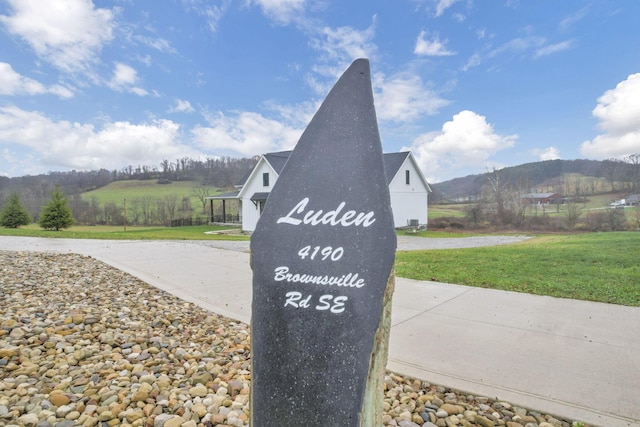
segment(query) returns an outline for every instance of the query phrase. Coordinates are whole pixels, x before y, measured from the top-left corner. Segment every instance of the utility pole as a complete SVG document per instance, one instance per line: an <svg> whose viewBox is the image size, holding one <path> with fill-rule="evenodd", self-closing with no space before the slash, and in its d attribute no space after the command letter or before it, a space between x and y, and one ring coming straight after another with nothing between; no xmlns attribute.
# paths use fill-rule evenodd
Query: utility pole
<svg viewBox="0 0 640 427"><path fill-rule="evenodd" d="M126 198L124 198L123 201L123 209L124 227L124 232L126 232L127 223L127 219L126 202Z"/></svg>

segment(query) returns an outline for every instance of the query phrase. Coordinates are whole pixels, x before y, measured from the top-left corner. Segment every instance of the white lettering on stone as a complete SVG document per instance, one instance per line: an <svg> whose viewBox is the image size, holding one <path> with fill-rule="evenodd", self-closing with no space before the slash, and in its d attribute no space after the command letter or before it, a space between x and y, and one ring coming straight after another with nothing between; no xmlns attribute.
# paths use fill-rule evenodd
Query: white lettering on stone
<svg viewBox="0 0 640 427"><path fill-rule="evenodd" d="M342 211L346 205L346 202L341 202L335 209L325 212L322 210L306 210L310 200L307 196L296 204L287 215L279 218L276 223L284 223L294 225L298 225L302 224L314 226L322 224L325 225L335 226L339 225L344 227L353 226L357 226L368 227L375 222L374 211L364 212L357 212L353 210L349 210L341 214Z"/></svg>
<svg viewBox="0 0 640 427"><path fill-rule="evenodd" d="M365 286L364 279L359 278L358 273L349 273L339 276L315 275L300 273L290 273L289 267L285 266L280 266L275 268L274 280L277 282L296 283L313 284L327 286L349 287L354 288L361 288Z"/></svg>

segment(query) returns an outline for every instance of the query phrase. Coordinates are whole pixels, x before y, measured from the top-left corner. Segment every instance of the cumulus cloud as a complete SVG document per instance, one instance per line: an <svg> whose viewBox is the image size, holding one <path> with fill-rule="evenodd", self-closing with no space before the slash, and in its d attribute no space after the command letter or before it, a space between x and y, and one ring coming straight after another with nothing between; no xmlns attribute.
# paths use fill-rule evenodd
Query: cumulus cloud
<svg viewBox="0 0 640 427"><path fill-rule="evenodd" d="M117 62L114 66L113 76L107 85L112 89L119 91L125 91L133 93L140 96L148 95L148 92L142 88L135 85L139 80L136 70L130 66Z"/></svg>
<svg viewBox="0 0 640 427"><path fill-rule="evenodd" d="M531 153L536 156L538 156L541 161L560 159L560 154L558 148L554 146L550 146L543 149L535 149L531 150Z"/></svg>
<svg viewBox="0 0 640 427"><path fill-rule="evenodd" d="M26 111L16 107L0 107L0 143L30 149L39 162L52 167L62 167L83 170L94 170L102 168L119 169L128 165L159 163L162 159L186 156L197 157L201 153L182 143L179 124L166 120L158 120L148 123L135 124L125 121L109 123L98 129L93 124L64 121L56 121L36 111Z"/></svg>
<svg viewBox="0 0 640 427"><path fill-rule="evenodd" d="M414 153L419 164L428 180L435 182L442 180L444 176L451 177L450 171L455 168L474 167L477 172L482 171L483 167L489 166L489 157L499 151L513 146L518 137L517 135L504 136L495 132L492 125L487 122L485 117L467 109L453 116L452 120L444 123L441 130L424 134L415 139L411 147L403 147L403 150L410 150Z"/></svg>
<svg viewBox="0 0 640 427"><path fill-rule="evenodd" d="M414 54L422 56L448 56L455 55L456 53L446 48L445 45L447 41L441 42L438 36L434 36L432 40L426 40L425 38L427 34L423 29L420 33L417 39L416 44L414 50Z"/></svg>
<svg viewBox="0 0 640 427"><path fill-rule="evenodd" d="M303 130L290 127L276 120L270 119L253 112L239 112L226 115L220 112L208 118L208 126L197 126L192 131L193 139L202 150L226 150L249 156L274 151L292 149L297 142Z"/></svg>
<svg viewBox="0 0 640 427"><path fill-rule="evenodd" d="M617 84L615 88L607 91L598 99L598 103L592 112L593 116L599 120L598 127L603 132L592 140L583 142L581 146L581 153L586 156L598 158L623 157L630 154L640 152L640 101L640 72L628 76L625 80Z"/></svg>
<svg viewBox="0 0 640 427"><path fill-rule="evenodd" d="M440 97L434 92L426 88L421 78L409 72L405 72L386 78L381 72L373 76L373 83L376 106L376 111L379 121L410 122L423 116L436 114L439 109L449 104L451 102Z"/></svg>
<svg viewBox="0 0 640 427"><path fill-rule="evenodd" d="M96 61L102 46L113 39L113 31L115 27L114 16L112 10L101 8L96 8L91 0L6 0L10 7L11 15L0 15L0 20L10 33L18 36L28 43L38 56L64 72L87 72Z"/></svg>
<svg viewBox="0 0 640 427"><path fill-rule="evenodd" d="M265 15L274 21L280 24L285 25L302 17L305 9L306 4L306 0L248 0L248 4L258 5L262 10Z"/></svg>
<svg viewBox="0 0 640 427"><path fill-rule="evenodd" d="M0 62L0 94L7 95L38 95L50 93L65 99L73 97L73 93L70 89L58 84L47 87L41 83L33 79L23 76L15 71L10 64L4 62Z"/></svg>

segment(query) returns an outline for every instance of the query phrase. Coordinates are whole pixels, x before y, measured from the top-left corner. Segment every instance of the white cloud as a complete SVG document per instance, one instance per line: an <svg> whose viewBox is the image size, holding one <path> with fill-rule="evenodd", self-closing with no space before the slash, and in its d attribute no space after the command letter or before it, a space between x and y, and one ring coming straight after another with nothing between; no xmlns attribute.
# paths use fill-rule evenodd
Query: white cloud
<svg viewBox="0 0 640 427"><path fill-rule="evenodd" d="M452 6L452 5L461 0L438 0L436 6L435 16L438 17L442 15L446 9Z"/></svg>
<svg viewBox="0 0 640 427"><path fill-rule="evenodd" d="M558 148L554 146L550 146L543 149L535 149L531 150L531 154L538 156L541 162L542 161L559 159L561 158L560 153Z"/></svg>
<svg viewBox="0 0 640 427"><path fill-rule="evenodd" d="M340 27L336 28L324 27L312 36L310 43L313 48L321 53L317 64L312 68L316 75L306 75L307 84L319 95L325 95L353 60L360 58L376 59L377 47L372 41L375 35L376 18L374 15L371 25L364 30L358 30L351 27Z"/></svg>
<svg viewBox="0 0 640 427"><path fill-rule="evenodd" d="M604 132L597 136L591 141L585 141L581 146L581 153L586 156L599 158L620 157L635 153L640 152L640 73L629 75L626 80L617 84L616 88L606 91L598 100L598 104L591 113L599 120L598 127Z"/></svg>
<svg viewBox="0 0 640 427"><path fill-rule="evenodd" d="M139 79L136 70L130 66L122 63L117 62L114 66L113 76L107 84L111 89L119 91L125 91L133 93L139 96L143 96L148 95L148 92L136 85Z"/></svg>
<svg viewBox="0 0 640 427"><path fill-rule="evenodd" d="M306 2L305 0L247 0L248 4L254 4L259 6L262 10L264 14L277 23L285 25L302 17L304 13Z"/></svg>
<svg viewBox="0 0 640 427"><path fill-rule="evenodd" d="M195 112L195 110L192 106L190 102L186 100L176 99L175 101L175 105L170 108L169 111L170 113L177 112L186 113L190 113Z"/></svg>
<svg viewBox="0 0 640 427"><path fill-rule="evenodd" d="M488 57L496 57L505 54L519 54L530 55L535 59L567 50L573 47L576 41L572 40L567 40L553 44L549 44L546 38L537 36L531 35L530 36L514 38L489 52Z"/></svg>
<svg viewBox="0 0 640 427"><path fill-rule="evenodd" d="M162 159L187 156L196 157L202 154L181 143L180 125L169 120L157 120L150 123L133 124L125 121L109 123L98 129L91 124L65 121L55 121L39 112L22 110L16 107L0 107L0 142L29 149L35 157L34 161L54 167L63 167L81 170L94 170L102 168L117 169L130 165L159 163Z"/></svg>
<svg viewBox="0 0 640 427"><path fill-rule="evenodd" d="M436 36L431 40L425 40L426 33L424 30L419 33L414 50L415 55L430 56L448 56L455 55L456 53L445 48L446 40L443 42L440 41L438 36Z"/></svg>
<svg viewBox="0 0 640 427"><path fill-rule="evenodd" d="M137 35L132 38L148 46L161 52L171 53L175 53L177 51L171 45L169 41L163 38L159 37L153 37Z"/></svg>
<svg viewBox="0 0 640 427"><path fill-rule="evenodd" d="M246 156L251 156L273 151L292 149L298 141L303 129L295 129L275 120L267 118L258 113L250 112L242 112L225 115L220 112L208 118L209 126L198 126L192 130L195 142L204 150L226 150L233 151Z"/></svg>
<svg viewBox="0 0 640 427"><path fill-rule="evenodd" d="M7 95L38 95L50 93L65 99L73 97L73 92L69 89L61 85L56 84L46 88L42 83L27 77L21 75L14 70L10 64L4 62L0 62L0 94Z"/></svg>
<svg viewBox="0 0 640 427"><path fill-rule="evenodd" d="M561 42L544 46L536 50L534 56L535 58L546 56L567 50L574 46L574 40L568 40Z"/></svg>
<svg viewBox="0 0 640 427"><path fill-rule="evenodd" d="M482 63L482 59L480 55L476 53L477 54L473 54L468 60L467 62L463 67L463 71L467 71L472 68L478 66Z"/></svg>
<svg viewBox="0 0 640 427"><path fill-rule="evenodd" d="M431 132L420 136L414 140L411 147L403 147L403 151L409 149L414 153L419 164L428 180L435 182L442 180L444 176L452 178L452 169L473 166L478 173L482 168L490 165L489 157L501 150L513 146L518 137L517 135L511 135L505 136L495 133L492 125L486 122L486 118L472 111L464 110L453 116L452 120L443 124L441 131Z"/></svg>
<svg viewBox="0 0 640 427"><path fill-rule="evenodd" d="M377 46L372 42L375 32L376 17L374 17L371 25L366 30L358 30L348 26L335 28L327 27L323 27L318 36L311 40L311 45L317 50L323 53L323 60L326 61L332 60L345 61L349 63L357 58L371 58L375 56L377 51Z"/></svg>
<svg viewBox="0 0 640 427"><path fill-rule="evenodd" d="M110 9L96 8L90 0L7 0L13 13L9 15L0 15L0 22L4 24L9 32L22 38L31 46L38 56L64 72L88 72L97 58L102 46L113 39L113 30L115 26L113 13Z"/></svg>
<svg viewBox="0 0 640 427"><path fill-rule="evenodd" d="M377 117L380 121L410 122L423 116L436 114L439 109L451 103L425 87L419 76L407 72L387 78L379 72L373 76L374 93Z"/></svg>
<svg viewBox="0 0 640 427"><path fill-rule="evenodd" d="M590 5L586 5L571 15L567 17L560 22L559 26L561 30L566 31L575 24L580 21L588 15L590 7Z"/></svg>
<svg viewBox="0 0 640 427"><path fill-rule="evenodd" d="M182 2L188 10L192 10L201 17L204 17L211 32L215 33L217 30L219 22L224 16L230 3L230 0L221 0L217 2L220 4L209 4L212 2L208 0L182 0Z"/></svg>

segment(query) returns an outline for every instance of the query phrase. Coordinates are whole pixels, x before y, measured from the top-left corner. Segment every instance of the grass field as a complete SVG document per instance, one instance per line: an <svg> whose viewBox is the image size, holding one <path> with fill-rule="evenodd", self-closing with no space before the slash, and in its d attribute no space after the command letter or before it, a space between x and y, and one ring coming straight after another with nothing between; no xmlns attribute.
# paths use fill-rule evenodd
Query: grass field
<svg viewBox="0 0 640 427"><path fill-rule="evenodd" d="M0 228L0 235L11 236L41 237L54 238L104 239L123 240L249 240L249 236L232 233L233 227L215 226L204 225L200 226L176 227L127 227L126 232L122 226L74 226L66 230L54 231L42 230L36 223L29 226L16 229ZM205 232L220 232L220 234L205 234ZM239 228L234 229L239 232Z"/></svg>
<svg viewBox="0 0 640 427"><path fill-rule="evenodd" d="M113 202L120 205L125 198L128 201L144 197L148 197L152 199L162 199L167 196L172 195L177 195L180 199L183 197L190 197L193 203L198 203L197 198L193 196L193 188L198 184L192 181L177 181L170 184L157 184L157 180L137 180L115 181L103 187L82 194L81 197L88 201L95 197L102 204L109 202ZM213 195L226 191L212 186L208 186L210 196Z"/></svg>
<svg viewBox="0 0 640 427"><path fill-rule="evenodd" d="M398 252L396 260L396 272L398 276L421 280L427 280L567 298L596 301L640 307L640 232L614 232L567 235L541 236L518 244L490 247L453 250L436 250L409 252Z"/></svg>

